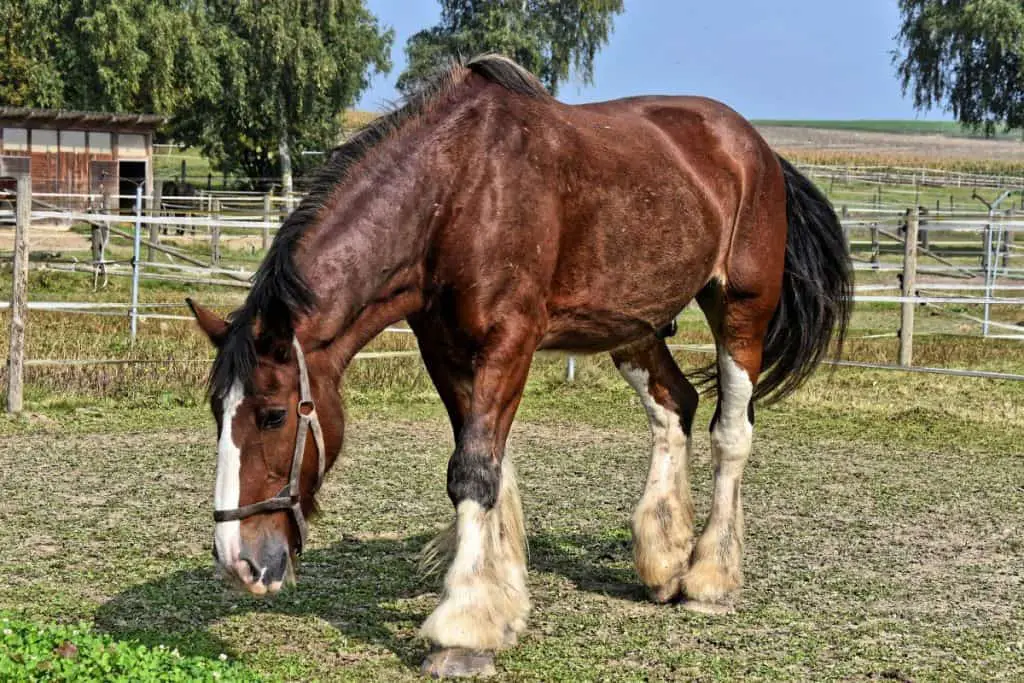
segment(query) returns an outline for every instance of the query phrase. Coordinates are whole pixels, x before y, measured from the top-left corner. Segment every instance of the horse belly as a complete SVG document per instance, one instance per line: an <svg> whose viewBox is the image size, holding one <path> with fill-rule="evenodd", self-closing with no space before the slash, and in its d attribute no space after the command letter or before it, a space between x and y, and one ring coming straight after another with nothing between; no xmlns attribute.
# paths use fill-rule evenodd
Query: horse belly
<svg viewBox="0 0 1024 683"><path fill-rule="evenodd" d="M548 302L548 329L541 343L541 348L591 352L609 351L650 335L672 321L705 285L711 276L719 248L718 231L699 227L688 230L678 226L670 230L619 231L618 235L603 234L591 244L584 242L569 255L563 255Z"/></svg>

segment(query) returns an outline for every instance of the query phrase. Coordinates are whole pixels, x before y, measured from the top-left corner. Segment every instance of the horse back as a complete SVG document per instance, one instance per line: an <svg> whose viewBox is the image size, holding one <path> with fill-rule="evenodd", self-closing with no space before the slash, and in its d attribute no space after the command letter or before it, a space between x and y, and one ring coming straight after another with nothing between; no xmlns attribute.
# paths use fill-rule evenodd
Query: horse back
<svg viewBox="0 0 1024 683"><path fill-rule="evenodd" d="M456 203L460 211L447 236L460 255L453 274L474 291L479 316L530 300L548 316L542 347L603 350L645 335L667 323L724 267L738 216L743 214L752 180L775 158L754 129L730 108L708 99L684 97L639 97L578 106L519 97L497 90L493 101L474 109L478 126L469 137L480 146L470 155Z"/></svg>

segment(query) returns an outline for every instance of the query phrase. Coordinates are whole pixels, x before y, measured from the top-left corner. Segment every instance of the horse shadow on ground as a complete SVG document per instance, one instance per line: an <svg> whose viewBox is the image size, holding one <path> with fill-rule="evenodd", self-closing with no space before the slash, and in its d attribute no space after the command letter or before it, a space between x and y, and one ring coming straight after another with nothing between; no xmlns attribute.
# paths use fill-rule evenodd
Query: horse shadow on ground
<svg viewBox="0 0 1024 683"><path fill-rule="evenodd" d="M395 602L439 590L440 578L423 579L418 568L418 554L430 537L422 534L397 539L343 540L327 548L307 552L299 571L299 586L265 600L252 598L229 589L214 576L213 566L180 570L127 589L100 607L94 616L97 629L120 639L133 639L150 646L176 647L181 654L214 658L233 649L208 628L229 617L250 613L319 617L334 626L349 639L386 648L408 666L416 667L426 652L425 644L409 635L408 622L412 617L419 625L436 603L432 600L412 604L423 613L410 614L409 608L399 608ZM628 541L582 534L555 535L543 532L530 536L530 571L557 574L574 583L578 589L630 600L645 600L645 595L631 569L623 568L630 554Z"/></svg>

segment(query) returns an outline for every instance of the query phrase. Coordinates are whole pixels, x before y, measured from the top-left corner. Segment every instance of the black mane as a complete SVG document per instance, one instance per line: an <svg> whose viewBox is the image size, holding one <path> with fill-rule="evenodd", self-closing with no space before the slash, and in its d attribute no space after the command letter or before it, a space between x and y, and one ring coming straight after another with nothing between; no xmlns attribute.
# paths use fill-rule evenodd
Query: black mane
<svg viewBox="0 0 1024 683"><path fill-rule="evenodd" d="M293 261L293 252L305 229L313 224L336 187L368 152L410 120L420 115L433 101L473 73L516 93L534 97L549 97L543 85L529 72L511 60L498 55L488 54L465 61L455 58L389 112L375 119L331 152L328 159L314 177L310 190L298 206L286 219L278 231L266 256L253 277L251 289L243 306L231 315L229 328L210 373L209 389L212 396L225 396L237 379L248 384L256 364L257 354L254 326L258 319L262 323L262 336L277 339L288 339L292 334L293 316L309 313L315 306L314 295Z"/></svg>

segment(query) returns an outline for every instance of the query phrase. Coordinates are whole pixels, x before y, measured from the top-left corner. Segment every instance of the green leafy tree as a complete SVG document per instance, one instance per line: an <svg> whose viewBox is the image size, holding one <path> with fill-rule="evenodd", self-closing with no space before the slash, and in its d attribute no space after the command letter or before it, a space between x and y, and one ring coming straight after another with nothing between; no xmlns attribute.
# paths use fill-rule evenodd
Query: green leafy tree
<svg viewBox="0 0 1024 683"><path fill-rule="evenodd" d="M214 97L204 98L178 117L178 135L187 141L196 141L213 158L220 170L253 178L282 177L286 188L290 189L293 160L302 161L302 151L327 149L337 143L341 111L352 105L367 86L372 74L390 70L389 51L394 38L392 30L383 30L361 0L240 0L209 5L210 23L223 31L216 59L221 84Z"/></svg>
<svg viewBox="0 0 1024 683"><path fill-rule="evenodd" d="M553 94L557 91L558 85L568 79L572 68L587 83L592 82L594 59L599 49L606 44L613 29L614 16L623 11L623 0L441 0L442 15L440 24L413 35L407 44L408 67L398 79L398 89L407 93L430 74L447 58L454 55L471 56L485 52L499 52L515 60L538 76Z"/></svg>
<svg viewBox="0 0 1024 683"><path fill-rule="evenodd" d="M189 109L199 98L215 96L218 86L215 56L223 32L211 25L203 3L183 0L71 0L62 3L68 9L62 20L63 45L59 46L56 57L64 75L66 101L76 108L112 111L133 111L173 115Z"/></svg>
<svg viewBox="0 0 1024 683"><path fill-rule="evenodd" d="M389 53L394 33L381 28L362 0L19 0L0 0L0 104L165 114L172 118L170 134L181 142L201 146L221 171L257 178L282 177L290 189L292 158L301 159L302 150L331 148L337 141L340 113L360 96L373 73L390 70Z"/></svg>
<svg viewBox="0 0 1024 683"><path fill-rule="evenodd" d="M0 103L12 106L35 106L58 107L63 104L63 79L59 69L51 58L50 51L58 36L58 17L53 15L53 3L46 0L26 0L22 2L0 2Z"/></svg>
<svg viewBox="0 0 1024 683"><path fill-rule="evenodd" d="M0 2L0 103L20 106L165 113L170 114L188 107L199 93L209 94L218 84L212 49L217 45L209 29L201 24L205 17L202 3L144 0L25 0Z"/></svg>
<svg viewBox="0 0 1024 683"><path fill-rule="evenodd" d="M940 106L952 112L958 121L972 128L982 128L991 135L1001 126L1010 129L1024 127L1024 0L898 0L903 21L897 39L901 48L894 53L894 60L904 91L913 94L915 105L919 109Z"/></svg>

